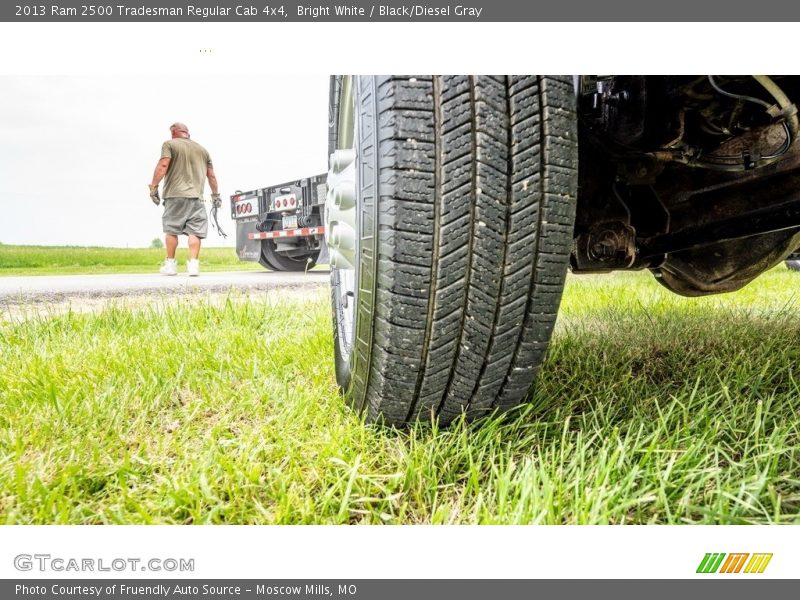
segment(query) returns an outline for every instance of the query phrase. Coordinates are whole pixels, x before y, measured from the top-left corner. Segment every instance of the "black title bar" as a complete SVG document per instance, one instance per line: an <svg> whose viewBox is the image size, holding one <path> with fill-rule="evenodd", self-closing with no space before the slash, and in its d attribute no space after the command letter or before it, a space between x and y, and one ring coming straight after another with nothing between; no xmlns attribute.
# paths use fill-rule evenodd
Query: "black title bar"
<svg viewBox="0 0 800 600"><path fill-rule="evenodd" d="M643 2L639 0L468 0L461 2L434 0L419 3L390 0L379 2L360 0L303 2L278 0L243 2L197 0L193 1L165 0L155 3L144 0L110 0L97 2L66 0L50 2L40 1L0 3L0 22L291 22L614 22L698 22L800 21L800 3L777 0L729 0L725 3L714 0L671 0L667 2ZM674 43L680 36L676 30L676 38L662 42ZM598 32L598 43L602 43L602 35Z"/></svg>

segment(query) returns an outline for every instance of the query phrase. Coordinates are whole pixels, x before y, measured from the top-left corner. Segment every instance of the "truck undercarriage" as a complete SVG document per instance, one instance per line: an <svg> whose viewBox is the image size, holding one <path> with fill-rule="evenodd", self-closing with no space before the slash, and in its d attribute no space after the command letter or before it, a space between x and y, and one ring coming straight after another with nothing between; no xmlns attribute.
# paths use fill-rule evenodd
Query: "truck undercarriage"
<svg viewBox="0 0 800 600"><path fill-rule="evenodd" d="M797 109L790 99L800 96L799 78L686 76L644 77L581 77L578 98L580 149L575 245L570 263L574 273L649 268L664 286L677 293L690 296L733 291L776 264L800 246L800 200L797 195L800 182L798 145L793 143L798 133Z"/></svg>

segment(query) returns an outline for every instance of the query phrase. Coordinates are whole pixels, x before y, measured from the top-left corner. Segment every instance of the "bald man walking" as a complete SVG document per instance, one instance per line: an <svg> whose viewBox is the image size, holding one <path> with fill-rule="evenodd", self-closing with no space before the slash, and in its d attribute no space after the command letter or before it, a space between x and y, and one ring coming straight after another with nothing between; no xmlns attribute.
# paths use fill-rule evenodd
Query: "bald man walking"
<svg viewBox="0 0 800 600"><path fill-rule="evenodd" d="M159 183L164 180L163 192L164 208L162 219L166 250L166 259L159 272L164 275L177 275L177 265L175 257L179 235L187 235L190 254L187 269L189 276L199 276L199 259L201 240L206 237L208 228L208 217L202 200L206 178L212 191L212 205L218 209L221 205L221 200L211 158L204 147L190 139L188 128L184 123L175 123L170 127L171 139L163 143L160 158L155 169L150 187L150 198L157 206L162 202L158 191Z"/></svg>

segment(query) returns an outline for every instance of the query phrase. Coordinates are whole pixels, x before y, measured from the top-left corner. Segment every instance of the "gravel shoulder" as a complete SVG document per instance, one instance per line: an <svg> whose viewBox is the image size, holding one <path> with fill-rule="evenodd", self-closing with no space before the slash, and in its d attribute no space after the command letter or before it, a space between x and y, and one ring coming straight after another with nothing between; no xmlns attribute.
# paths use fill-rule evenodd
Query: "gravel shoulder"
<svg viewBox="0 0 800 600"><path fill-rule="evenodd" d="M156 275L102 275L11 277L0 279L0 318L13 319L55 315L67 312L93 312L113 304L133 308L163 304L175 299L196 297L215 302L234 296L262 297L269 301L297 300L326 291L329 283L329 274L326 270L306 273L277 273L265 272L231 272L202 274L194 279L182 274L171 277Z"/></svg>

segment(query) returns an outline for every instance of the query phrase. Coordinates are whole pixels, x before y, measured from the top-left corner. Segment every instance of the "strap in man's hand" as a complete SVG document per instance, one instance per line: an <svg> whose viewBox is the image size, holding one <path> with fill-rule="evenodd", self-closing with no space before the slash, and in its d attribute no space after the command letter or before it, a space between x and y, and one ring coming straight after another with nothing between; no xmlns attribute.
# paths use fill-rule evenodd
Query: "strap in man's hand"
<svg viewBox="0 0 800 600"><path fill-rule="evenodd" d="M222 204L221 195L218 193L212 193L211 197L212 199L212 203L211 213L214 225L218 233L221 237L226 238L227 236L221 228L219 224L218 219L217 213Z"/></svg>

